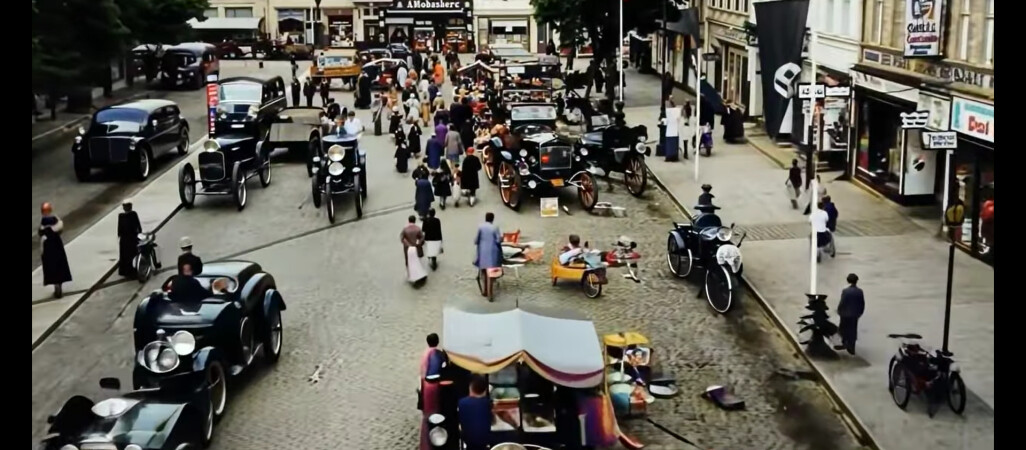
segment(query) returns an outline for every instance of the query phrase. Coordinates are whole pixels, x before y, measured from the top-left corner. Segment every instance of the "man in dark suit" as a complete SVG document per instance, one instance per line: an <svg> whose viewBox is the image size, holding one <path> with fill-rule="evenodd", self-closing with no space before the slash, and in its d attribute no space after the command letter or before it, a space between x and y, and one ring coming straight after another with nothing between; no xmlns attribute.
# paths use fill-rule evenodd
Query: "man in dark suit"
<svg viewBox="0 0 1026 450"><path fill-rule="evenodd" d="M291 91L292 106L296 107L300 106L301 85L298 79L294 78L291 83L290 87Z"/></svg>
<svg viewBox="0 0 1026 450"><path fill-rule="evenodd" d="M190 302L195 303L200 302L211 295L212 293L201 285L199 281L195 278L191 264L185 264L181 266L181 273L172 280L168 295L172 301L179 302Z"/></svg>
<svg viewBox="0 0 1026 450"><path fill-rule="evenodd" d="M303 90L304 95L306 99L306 107L313 107L313 100L316 90L311 80L307 79L304 83Z"/></svg>
<svg viewBox="0 0 1026 450"><path fill-rule="evenodd" d="M324 78L320 85L320 95L322 102L322 106L327 107L330 103L330 79Z"/></svg>
<svg viewBox="0 0 1026 450"><path fill-rule="evenodd" d="M192 253L193 245L189 237L182 237L180 240L180 248L182 252L178 259L178 271L179 275L184 273L183 266L190 265L193 274L202 274L203 266L202 260L197 256Z"/></svg>
<svg viewBox="0 0 1026 450"><path fill-rule="evenodd" d="M837 311L840 318L839 331L842 341L842 345L835 346L836 350L846 350L854 356L855 344L857 337L857 327L859 319L863 314L865 306L864 294L861 288L857 287L857 283L859 278L856 274L852 273L847 276L847 281L850 285L842 291Z"/></svg>

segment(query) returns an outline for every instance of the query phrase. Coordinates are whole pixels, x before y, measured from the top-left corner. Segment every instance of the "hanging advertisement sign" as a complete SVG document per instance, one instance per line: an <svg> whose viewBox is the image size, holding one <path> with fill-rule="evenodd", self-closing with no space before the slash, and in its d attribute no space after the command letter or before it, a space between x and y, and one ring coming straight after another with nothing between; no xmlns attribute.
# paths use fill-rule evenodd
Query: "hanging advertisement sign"
<svg viewBox="0 0 1026 450"><path fill-rule="evenodd" d="M929 117L926 126L927 129L938 131L945 131L949 130L950 119L951 101L949 98L945 98L924 92L920 92L917 110L929 112Z"/></svg>
<svg viewBox="0 0 1026 450"><path fill-rule="evenodd" d="M208 109L208 133L209 137L214 138L215 124L218 102L218 78L217 74L209 74L206 79L206 94Z"/></svg>
<svg viewBox="0 0 1026 450"><path fill-rule="evenodd" d="M944 0L906 0L905 17L906 31L904 51L905 57L931 57L940 56L942 51L943 21Z"/></svg>
<svg viewBox="0 0 1026 450"><path fill-rule="evenodd" d="M989 142L994 143L994 107L991 105L958 97L952 97L951 130Z"/></svg>

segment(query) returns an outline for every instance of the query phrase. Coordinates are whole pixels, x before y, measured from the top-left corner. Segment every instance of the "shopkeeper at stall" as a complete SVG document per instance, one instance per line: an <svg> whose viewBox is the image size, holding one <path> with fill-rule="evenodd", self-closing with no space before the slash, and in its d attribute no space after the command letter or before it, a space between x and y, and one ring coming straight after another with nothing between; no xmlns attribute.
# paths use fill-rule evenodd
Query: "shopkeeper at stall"
<svg viewBox="0 0 1026 450"><path fill-rule="evenodd" d="M491 437L492 417L492 402L488 395L488 383L482 375L473 374L470 381L469 395L459 400L458 405L458 414L461 437L466 446L464 450L487 450L492 443ZM515 429L519 428L515 420L506 412L498 414L499 419L505 422Z"/></svg>

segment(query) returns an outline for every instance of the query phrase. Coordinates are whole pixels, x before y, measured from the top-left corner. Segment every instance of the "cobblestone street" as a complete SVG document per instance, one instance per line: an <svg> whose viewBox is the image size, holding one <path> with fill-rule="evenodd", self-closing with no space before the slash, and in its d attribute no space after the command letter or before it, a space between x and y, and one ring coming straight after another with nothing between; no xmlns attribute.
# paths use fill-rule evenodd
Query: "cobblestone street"
<svg viewBox="0 0 1026 450"><path fill-rule="evenodd" d="M275 164L274 182L265 190L251 185L249 206L240 214L226 199L199 199L196 208L180 212L158 233L165 266L173 266L179 236L189 235L205 262L228 257L257 261L274 276L288 306L284 316L284 353L279 364L270 369L259 368L234 382L226 416L216 427L213 449L415 449L420 415L416 409L417 361L427 333L441 332L442 306L453 300L480 301L472 267L474 231L486 212L493 211L503 231L522 230L522 240L545 241L545 259L503 278L495 301L577 309L593 320L599 334L637 330L652 339L656 354L677 378L682 395L650 405L650 419L706 449L843 449L860 448L826 394L814 381L788 381L774 374L778 368L810 371L755 302L743 296L739 310L727 317L715 314L697 294L696 282L673 279L665 265L665 238L673 220L682 220L668 196L651 185L642 200L631 197L619 181L602 185L600 200L628 208L626 218L598 217L582 212L570 190L560 197L573 214L541 219L537 200L527 201L519 214L502 207L495 187L484 183L478 206L439 210L447 247L438 267L424 287L416 291L405 282L398 234L412 210L413 187L408 175L394 173L389 138L367 135L362 142L369 149L369 193L363 219L356 220L350 201L337 200L342 223L329 227L323 209L312 208L305 168L295 163ZM99 398L98 378L109 375L129 380L132 363L132 314L141 294L155 288L170 274L164 273L142 287L136 282L113 283L95 293L33 353L32 439L42 438L47 417L73 393ZM632 236L644 257L640 285L621 278L617 269L610 269L610 283L599 299L591 300L572 284L549 285L547 262L572 232L604 249L620 235ZM621 428L655 450L688 448L685 444L643 420L620 421ZM748 404L745 411L725 412L698 397L708 385L727 385ZM786 226L766 227L755 234L796 233ZM873 228L850 222L850 233L873 233ZM360 119L371 128L370 112L359 111ZM335 95L351 104L351 95L339 93Z"/></svg>

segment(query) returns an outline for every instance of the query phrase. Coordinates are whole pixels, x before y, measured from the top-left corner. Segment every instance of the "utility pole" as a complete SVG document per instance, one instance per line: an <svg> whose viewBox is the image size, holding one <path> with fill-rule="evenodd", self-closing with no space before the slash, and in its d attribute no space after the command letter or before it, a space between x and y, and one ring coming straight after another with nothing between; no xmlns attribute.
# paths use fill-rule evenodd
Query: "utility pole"
<svg viewBox="0 0 1026 450"><path fill-rule="evenodd" d="M659 149L665 152L666 129L665 118L666 120L666 105L667 97L665 72L666 74L667 45L666 32L667 10L665 1L661 2L662 8L662 23L660 36L661 44L660 49L662 54L660 63L661 67L659 76L660 80L660 101L659 126L659 141L657 145L657 155L661 153Z"/></svg>

